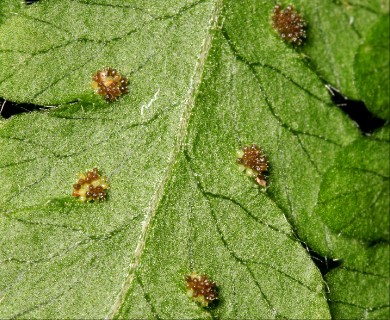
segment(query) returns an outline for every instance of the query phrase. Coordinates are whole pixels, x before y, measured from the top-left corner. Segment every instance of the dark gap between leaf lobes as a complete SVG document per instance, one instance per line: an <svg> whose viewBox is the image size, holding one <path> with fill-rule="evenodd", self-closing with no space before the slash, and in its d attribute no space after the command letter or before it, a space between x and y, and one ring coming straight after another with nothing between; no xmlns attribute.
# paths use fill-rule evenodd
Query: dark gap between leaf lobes
<svg viewBox="0 0 390 320"><path fill-rule="evenodd" d="M30 5L35 3L39 1L40 0L25 0L26 5Z"/></svg>
<svg viewBox="0 0 390 320"><path fill-rule="evenodd" d="M387 122L382 119L377 117L367 109L366 105L361 101L351 100L344 96L336 89L330 85L325 85L331 96L332 101L357 124L361 131L366 134L369 134L381 127Z"/></svg>
<svg viewBox="0 0 390 320"><path fill-rule="evenodd" d="M325 275L332 270L338 267L342 264L342 260L338 260L329 258L328 257L324 257L320 255L314 251L309 247L305 243L301 242L303 247L307 250L312 260L318 268L323 276Z"/></svg>
<svg viewBox="0 0 390 320"><path fill-rule="evenodd" d="M50 109L50 107L46 107L33 104L25 103L17 103L5 100L0 98L0 101L1 115L4 119L8 119L12 116L23 113L29 113L33 111L45 110Z"/></svg>

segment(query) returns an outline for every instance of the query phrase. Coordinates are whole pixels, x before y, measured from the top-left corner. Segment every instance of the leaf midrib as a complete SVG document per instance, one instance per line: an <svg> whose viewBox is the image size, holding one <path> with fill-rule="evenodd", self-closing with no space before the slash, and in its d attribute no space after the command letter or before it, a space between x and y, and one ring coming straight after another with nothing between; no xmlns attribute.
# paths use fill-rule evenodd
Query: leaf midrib
<svg viewBox="0 0 390 320"><path fill-rule="evenodd" d="M127 294L133 282L136 270L140 263L142 254L144 250L146 239L150 229L151 223L163 196L166 186L169 181L174 169L175 164L180 154L187 134L187 130L192 110L195 104L195 98L200 86L207 58L210 51L214 33L213 30L216 29L223 5L223 0L215 0L208 24L206 36L202 44L194 70L193 76L191 78L189 87L185 96L183 112L180 118L180 123L178 132L176 136L174 147L168 164L160 183L151 199L149 208L147 209L141 232L127 276L121 289L109 313L105 318L111 319L115 317L118 313L125 300Z"/></svg>

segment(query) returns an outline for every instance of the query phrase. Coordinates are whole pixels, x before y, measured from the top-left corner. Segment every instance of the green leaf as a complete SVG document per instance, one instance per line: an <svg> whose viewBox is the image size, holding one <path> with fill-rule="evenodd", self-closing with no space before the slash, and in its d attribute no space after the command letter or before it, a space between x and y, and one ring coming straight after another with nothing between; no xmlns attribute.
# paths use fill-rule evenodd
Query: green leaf
<svg viewBox="0 0 390 320"><path fill-rule="evenodd" d="M365 137L354 142L343 150L336 159L334 167L330 168L324 177L319 195L319 203L315 211L323 219L318 222L327 232L325 239L314 241L324 250L324 243L328 243L324 252L332 252L331 256L343 259L340 267L333 270L325 276L328 287L328 295L331 314L336 319L354 318L387 319L390 308L388 303L390 282L389 275L389 201L389 126L386 126L369 137Z"/></svg>
<svg viewBox="0 0 390 320"><path fill-rule="evenodd" d="M338 156L333 167L328 170L324 176L319 195L319 204L317 208L317 212L328 227L336 233L369 241L389 241L389 217L387 213L390 209L390 187L389 183L390 173L390 165L389 161L390 147L388 140L378 140L374 137L359 139L344 149ZM383 131L389 133L388 129Z"/></svg>
<svg viewBox="0 0 390 320"><path fill-rule="evenodd" d="M343 266L330 272L325 278L329 286L329 292L330 306L334 319L354 318L375 319L387 319L390 311L389 300L390 297L389 292L390 287L389 282L389 246L380 244L362 251L350 261L345 261Z"/></svg>
<svg viewBox="0 0 390 320"><path fill-rule="evenodd" d="M240 318L307 317L319 318L327 316L328 311L321 294L322 286L319 274L309 267L302 273L298 266L303 265L309 266L311 262L299 242L295 241L290 229L283 218L282 212L269 200L264 196L260 197L255 190L248 188L244 190L239 200L212 193L204 189L193 166L193 159L189 155L179 160L172 180L167 188L168 192L164 197L161 205L157 211L150 236L145 245L143 261L144 267L139 269L119 314L119 318L147 317L139 311L152 308L153 316L170 317L175 314L185 318L201 318L210 316L186 298L182 286L182 275L192 269L211 275L220 286L220 304L210 313L218 317L227 318L236 317ZM300 262L294 266L290 265L291 260ZM286 300L286 296L295 297ZM270 238L273 244L269 245ZM263 209L267 214L258 209ZM179 254L168 254L174 252Z"/></svg>
<svg viewBox="0 0 390 320"><path fill-rule="evenodd" d="M389 55L389 32L390 28L389 21L389 15L385 15L371 28L364 42L359 48L356 55L354 66L355 80L360 94L368 108L375 114L384 119L390 120L390 91L390 87L388 67L390 62Z"/></svg>
<svg viewBox="0 0 390 320"><path fill-rule="evenodd" d="M364 41L366 34L373 24L377 22L379 14L388 14L389 10L389 0L376 0L370 1L364 0L342 1L338 0L332 1L323 1L319 0L311 1L302 0L297 3L299 3L305 15L309 17L308 24L307 45L303 48L303 52L307 55L310 63L326 82L339 89L342 93L350 98L359 100L362 99L361 91L361 86L356 85L354 74L354 60L356 53L359 49L360 44ZM387 38L383 34L379 35L379 43ZM370 68L371 72L375 71Z"/></svg>
<svg viewBox="0 0 390 320"><path fill-rule="evenodd" d="M274 4L264 0L255 2L170 0L132 3L122 0L71 1L43 0L31 6L21 7L17 15L5 14L0 29L0 96L11 101L33 103L56 108L12 117L0 122L0 226L3 236L1 247L0 318L224 318L330 318L324 280L305 248L307 244L329 257L336 251L338 257L351 262L351 255L361 256L366 247L350 236L336 237L316 210L324 176L339 163L338 153L365 141L349 118L333 105L323 84L321 69L312 64L295 48L283 42L269 23ZM264 148L270 163L268 190L262 190L254 181L240 173L236 164L236 151L244 145L255 143ZM107 202L83 203L71 196L77 174L95 167L107 176L110 186ZM91 74L106 66L115 67L130 80L129 92L114 103L107 103L91 89ZM186 296L184 277L194 271L207 274L218 286L219 302L204 309ZM317 13L311 3L301 3L309 26L315 24ZM377 13L360 16L369 26L377 19ZM345 10L337 4L331 14L325 8L323 19L333 19L332 13ZM338 294L340 282L329 277L329 287ZM382 133L367 144L383 143L386 134ZM383 287L369 286L379 296ZM344 47L346 56L352 57L350 50ZM374 155L375 167L382 163ZM375 218L384 207L376 207ZM313 60L320 54L313 52Z"/></svg>
<svg viewBox="0 0 390 320"><path fill-rule="evenodd" d="M0 1L0 25L9 17L12 15L17 14L24 6L24 5L22 1L7 0L4 0Z"/></svg>

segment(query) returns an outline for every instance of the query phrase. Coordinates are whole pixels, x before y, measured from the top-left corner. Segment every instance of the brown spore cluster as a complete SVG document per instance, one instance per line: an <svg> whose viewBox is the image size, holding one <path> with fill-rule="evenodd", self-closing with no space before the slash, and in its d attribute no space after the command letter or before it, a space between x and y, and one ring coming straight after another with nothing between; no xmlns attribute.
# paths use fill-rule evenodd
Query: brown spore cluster
<svg viewBox="0 0 390 320"><path fill-rule="evenodd" d="M247 176L255 178L256 182L261 186L265 188L267 187L267 181L266 181L268 173L269 163L267 158L262 149L256 145L253 144L249 146L245 146L237 152L237 163L241 171L245 171Z"/></svg>
<svg viewBox="0 0 390 320"><path fill-rule="evenodd" d="M105 177L100 176L97 168L92 169L94 170L88 171L84 174L84 173L79 174L77 182L73 186L74 190L72 195L79 198L79 200L83 202L88 201L92 201L92 200L96 201L105 200L109 186L107 182Z"/></svg>
<svg viewBox="0 0 390 320"><path fill-rule="evenodd" d="M217 287L215 283L210 280L207 275L198 275L197 273L193 273L185 277L187 291L187 295L200 304L201 306L206 307L215 300L218 299Z"/></svg>
<svg viewBox="0 0 390 320"><path fill-rule="evenodd" d="M280 4L276 4L273 10L272 21L272 25L278 32L282 38L284 40L289 43L292 43L296 45L301 45L303 41L306 37L306 29L305 31L306 24L300 14L296 12L293 5L289 5L283 10Z"/></svg>
<svg viewBox="0 0 390 320"><path fill-rule="evenodd" d="M95 92L103 97L107 102L111 102L116 101L119 97L128 92L128 79L124 77L115 69L110 67L106 67L103 71L98 71L93 75L92 79L92 83L91 85Z"/></svg>

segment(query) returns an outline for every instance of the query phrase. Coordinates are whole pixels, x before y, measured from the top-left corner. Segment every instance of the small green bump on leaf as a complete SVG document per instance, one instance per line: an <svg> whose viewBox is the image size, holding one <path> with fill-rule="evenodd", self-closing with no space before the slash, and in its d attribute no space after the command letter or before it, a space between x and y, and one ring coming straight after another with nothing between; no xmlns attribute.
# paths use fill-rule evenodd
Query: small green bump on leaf
<svg viewBox="0 0 390 320"><path fill-rule="evenodd" d="M255 178L256 176L256 172L250 168L247 168L245 172L245 174L249 177Z"/></svg>
<svg viewBox="0 0 390 320"><path fill-rule="evenodd" d="M237 150L237 154L236 152L237 158L242 158L244 155L244 151L242 150Z"/></svg>
<svg viewBox="0 0 390 320"><path fill-rule="evenodd" d="M240 164L238 165L237 166L238 170L241 172L245 171L245 166Z"/></svg>

